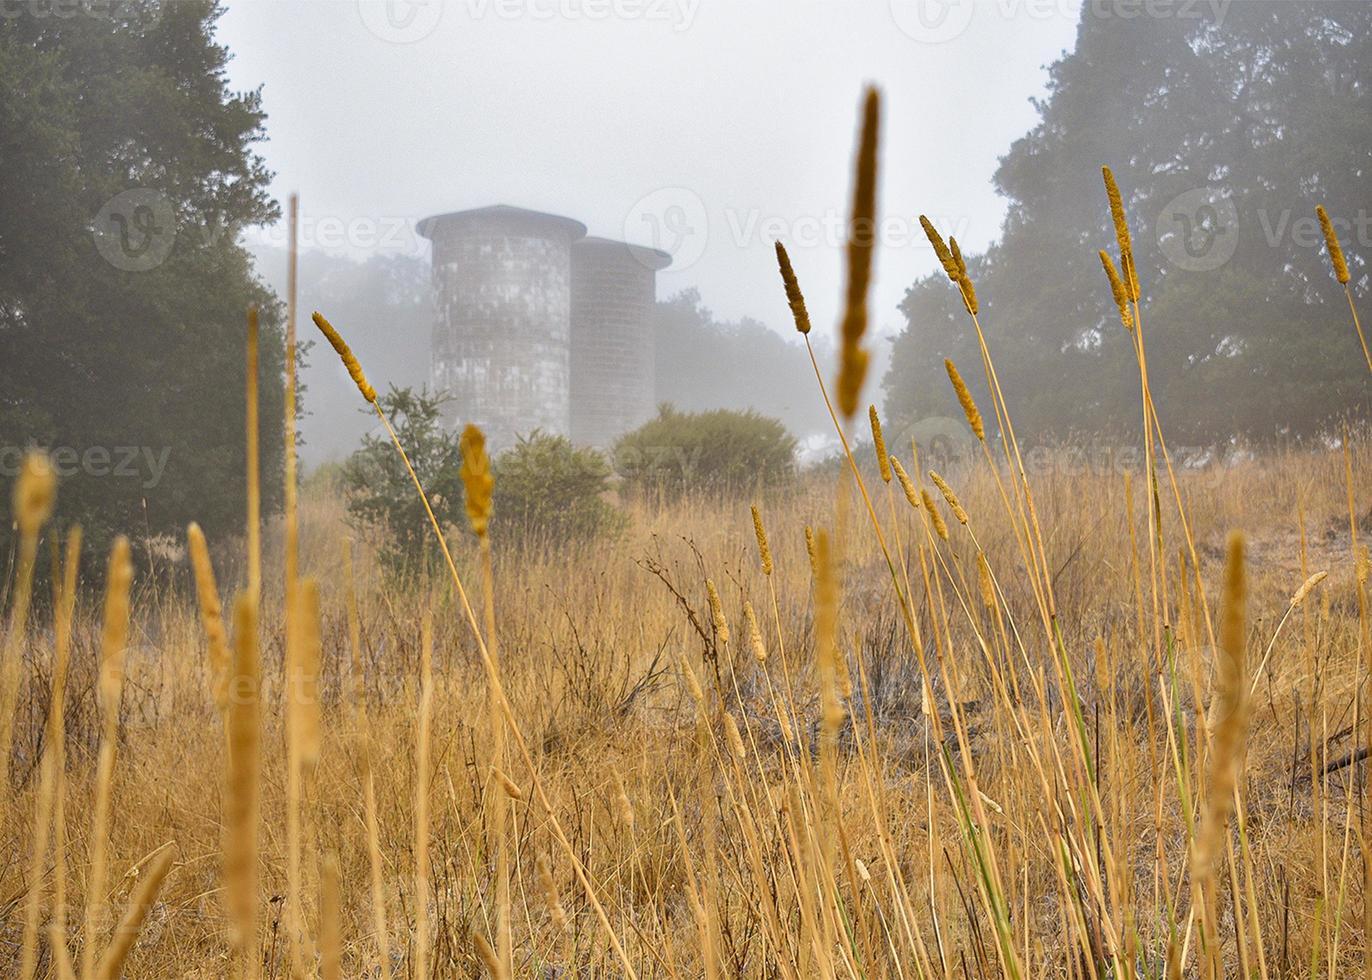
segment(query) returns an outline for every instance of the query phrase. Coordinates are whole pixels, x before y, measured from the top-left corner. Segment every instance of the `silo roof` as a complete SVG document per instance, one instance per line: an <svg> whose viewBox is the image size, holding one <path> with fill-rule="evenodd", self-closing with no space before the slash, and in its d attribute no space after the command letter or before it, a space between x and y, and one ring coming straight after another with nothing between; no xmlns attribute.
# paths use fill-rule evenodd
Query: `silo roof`
<svg viewBox="0 0 1372 980"><path fill-rule="evenodd" d="M557 228L569 235L572 240L583 239L587 230L584 224L568 217L506 205L500 204L480 208L449 212L425 217L417 225L418 234L432 239L433 233L440 224L487 220L513 224L537 224Z"/></svg>
<svg viewBox="0 0 1372 980"><path fill-rule="evenodd" d="M672 261L672 256L663 250L624 242L597 236L588 236L576 242L577 249L592 248L610 251L621 251L624 256L632 258L643 266L655 271L666 268Z"/></svg>

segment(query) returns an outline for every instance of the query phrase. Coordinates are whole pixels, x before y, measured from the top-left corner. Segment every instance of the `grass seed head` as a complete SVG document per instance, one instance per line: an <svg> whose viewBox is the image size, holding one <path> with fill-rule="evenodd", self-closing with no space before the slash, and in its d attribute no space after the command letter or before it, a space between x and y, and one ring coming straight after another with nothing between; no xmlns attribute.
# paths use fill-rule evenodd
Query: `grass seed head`
<svg viewBox="0 0 1372 980"><path fill-rule="evenodd" d="M978 440L985 442L985 428L983 419L967 386L951 359L945 359L945 367L953 388L970 426Z"/></svg>
<svg viewBox="0 0 1372 980"><path fill-rule="evenodd" d="M1132 248L1132 242L1122 201L1122 197L1112 171L1108 166L1102 166L1102 173L1107 192L1110 212L1120 254L1120 263L1124 282L1128 289L1130 298L1135 301L1140 298Z"/></svg>
<svg viewBox="0 0 1372 980"><path fill-rule="evenodd" d="M957 520L964 525L968 524L968 516L952 489L941 476L931 469L928 475L942 493L947 503Z"/></svg>
<svg viewBox="0 0 1372 980"><path fill-rule="evenodd" d="M851 419L857 410L860 395L870 362L870 354L861 344L868 325L867 304L876 234L877 151L879 138L880 100L876 90L870 87L864 97L863 116L857 156L846 256L845 308L841 328L840 365L837 388L837 401L844 416Z"/></svg>
<svg viewBox="0 0 1372 980"><path fill-rule="evenodd" d="M924 215L919 215L919 222L943 268L945 273L952 282L956 283L960 273L958 262L949 247L928 217Z"/></svg>
<svg viewBox="0 0 1372 980"><path fill-rule="evenodd" d="M32 451L25 455L13 493L13 512L22 534L27 537L33 537L52 514L56 493L56 478L50 462L44 453Z"/></svg>
<svg viewBox="0 0 1372 980"><path fill-rule="evenodd" d="M889 460L898 481L908 501L913 508L919 509L921 505L918 491L913 482L898 459L893 454Z"/></svg>
<svg viewBox="0 0 1372 980"><path fill-rule="evenodd" d="M730 635L728 623L725 615L721 599L713 580L707 578L706 583L707 593L712 621L721 644L727 645L730 641Z"/></svg>
<svg viewBox="0 0 1372 980"><path fill-rule="evenodd" d="M1133 332L1133 317L1128 305L1129 297L1125 286L1113 262L1107 252L1103 249L1098 252L1109 281L1113 298L1117 306L1122 323L1128 332Z"/></svg>
<svg viewBox="0 0 1372 980"><path fill-rule="evenodd" d="M775 241L775 250L787 300L797 331L804 335L810 333L811 325L803 296L795 273L786 250L780 241Z"/></svg>
<svg viewBox="0 0 1372 980"><path fill-rule="evenodd" d="M1321 205L1317 207L1317 214L1325 239L1328 252L1337 280L1341 284L1347 284L1350 280L1350 273L1335 229L1325 208Z"/></svg>
<svg viewBox="0 0 1372 980"><path fill-rule="evenodd" d="M758 507L753 504L751 511L761 566L764 575L771 576L774 567L766 533Z"/></svg>
<svg viewBox="0 0 1372 980"><path fill-rule="evenodd" d="M869 405L869 420L871 428L881 477L884 482L890 483L892 479L892 472L880 421L875 405Z"/></svg>
<svg viewBox="0 0 1372 980"><path fill-rule="evenodd" d="M375 404L377 399L375 390L368 382L359 362L339 333L321 313L315 311L312 315L312 320L325 336L341 359L352 379L367 402Z"/></svg>
<svg viewBox="0 0 1372 980"><path fill-rule="evenodd" d="M927 489L922 488L920 492L924 507L930 516L934 529L938 536L945 541L949 540L949 534L946 522L937 508L932 497Z"/></svg>
<svg viewBox="0 0 1372 980"><path fill-rule="evenodd" d="M484 433L475 424L467 424L460 439L460 446L462 461L460 473L465 489L465 506L471 527L479 539L487 536L492 507L493 481Z"/></svg>
<svg viewBox="0 0 1372 980"><path fill-rule="evenodd" d="M756 616L755 611L750 601L744 600L744 617L749 636L749 643L758 664L765 665L767 658L767 651Z"/></svg>

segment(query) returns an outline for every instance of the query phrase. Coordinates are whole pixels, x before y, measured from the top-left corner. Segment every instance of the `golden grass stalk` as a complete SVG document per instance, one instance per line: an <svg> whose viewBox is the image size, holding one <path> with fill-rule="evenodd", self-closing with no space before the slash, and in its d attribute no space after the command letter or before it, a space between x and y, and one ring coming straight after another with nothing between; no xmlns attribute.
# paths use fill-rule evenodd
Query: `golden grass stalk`
<svg viewBox="0 0 1372 980"><path fill-rule="evenodd" d="M1109 282L1113 298L1117 306L1121 321L1126 330L1132 333L1134 326L1132 314L1129 307L1130 298L1126 288L1111 258L1105 250L1101 249L1098 254Z"/></svg>
<svg viewBox="0 0 1372 980"><path fill-rule="evenodd" d="M98 980L117 980L122 974L124 963L138 936L163 882L172 867L175 850L173 845L165 845L151 860L143 870L109 946L101 957L97 971Z"/></svg>
<svg viewBox="0 0 1372 980"><path fill-rule="evenodd" d="M930 469L929 474L931 479L942 493L950 509L959 523L964 525L968 524L968 516L953 490L939 474Z"/></svg>
<svg viewBox="0 0 1372 980"><path fill-rule="evenodd" d="M13 740L15 713L18 701L22 659L21 648L26 632L39 530L52 513L56 494L56 478L49 459L40 452L30 452L25 456L13 489L13 515L20 532L18 564L9 624L0 665L0 760L9 760ZM0 780L0 791L6 798L9 794L9 780Z"/></svg>
<svg viewBox="0 0 1372 980"><path fill-rule="evenodd" d="M876 234L877 151L879 135L880 101L876 90L870 87L864 97L863 118L855 167L855 175L846 258L845 310L841 326L840 366L836 388L838 406L845 417L850 418L856 413L870 358L869 352L861 345L868 323L867 304Z"/></svg>
<svg viewBox="0 0 1372 980"><path fill-rule="evenodd" d="M919 221L945 273L952 282L957 283L961 271L957 260L947 244L928 217L920 214Z"/></svg>
<svg viewBox="0 0 1372 980"><path fill-rule="evenodd" d="M246 526L247 564L247 586L254 603L260 608L261 598L261 508L260 483L259 398L258 367L259 363L259 328L258 309L253 305L247 312L245 404L246 480L247 507Z"/></svg>
<svg viewBox="0 0 1372 980"><path fill-rule="evenodd" d="M55 546L53 575L55 592L55 631L50 699L39 783L34 806L34 824L27 884L26 911L20 961L20 976L26 980L33 977L37 966L37 942L40 924L44 869L50 832L55 841L53 920L59 922L64 919L65 890L61 838L65 831L60 814L62 805L64 757L64 707L70 648L71 626L81 534L78 526L69 536L65 569L57 567Z"/></svg>
<svg viewBox="0 0 1372 980"><path fill-rule="evenodd" d="M1331 264L1337 280L1341 284L1347 284L1350 280L1350 273L1334 226L1325 208L1321 205L1316 208L1318 218L1324 235Z"/></svg>
<svg viewBox="0 0 1372 980"><path fill-rule="evenodd" d="M231 936L243 975L251 979L258 975L257 940L258 890L257 862L260 800L261 678L257 606L250 593L238 596L234 606L234 660L228 720L229 746L225 798L225 826L223 870L225 901L232 927Z"/></svg>
<svg viewBox="0 0 1372 980"><path fill-rule="evenodd" d="M915 509L919 509L921 505L919 492L898 458L893 455L889 460L899 483L909 504Z"/></svg>
<svg viewBox="0 0 1372 980"><path fill-rule="evenodd" d="M304 973L313 946L304 910L305 883L302 874L303 827L305 817L302 811L307 785L318 764L321 748L321 713L319 679L322 645L320 631L320 599L317 579L304 579L289 591L291 607L287 623L286 680L287 742L287 766L288 920L292 961L296 974Z"/></svg>
<svg viewBox="0 0 1372 980"><path fill-rule="evenodd" d="M1220 648L1217 655L1217 689L1208 717L1211 753L1203 815L1192 853L1192 876L1203 898L1202 923L1204 941L1209 952L1210 976L1222 976L1217 899L1216 867L1225 847L1227 823L1233 806L1248 727L1248 691L1245 683L1246 601L1245 541L1237 531L1229 537L1221 617Z"/></svg>
<svg viewBox="0 0 1372 980"><path fill-rule="evenodd" d="M473 945L482 964L494 980L508 980L509 975L495 953L490 944L482 934L474 931L472 935Z"/></svg>
<svg viewBox="0 0 1372 980"><path fill-rule="evenodd" d="M768 576L772 574L774 566L768 540L759 509L756 505L752 505L751 511L761 566L764 575Z"/></svg>
<svg viewBox="0 0 1372 980"><path fill-rule="evenodd" d="M1130 299L1137 302L1140 296L1130 233L1120 191L1110 166L1102 166L1102 175L1106 188L1110 212L1120 254L1120 266Z"/></svg>
<svg viewBox="0 0 1372 980"><path fill-rule="evenodd" d="M787 300L797 331L803 335L809 335L811 326L803 295L799 287L796 275L786 250L780 241L775 241L775 250Z"/></svg>
<svg viewBox="0 0 1372 980"><path fill-rule="evenodd" d="M890 484L892 477L892 472L880 421L875 405L869 405L869 420L873 436L875 452L878 460L879 470L883 482Z"/></svg>
<svg viewBox="0 0 1372 980"><path fill-rule="evenodd" d="M312 314L312 320L324 335L339 356L349 374L365 400L373 405L378 399L375 390L368 382L359 362L339 333L326 318L317 311Z"/></svg>
<svg viewBox="0 0 1372 980"><path fill-rule="evenodd" d="M124 660L129 626L131 589L133 574L130 543L121 535L115 540L109 560L103 622L98 690L102 716L101 737L96 776L96 791L91 830L90 868L86 897L81 971L83 978L94 976L96 938L102 906L105 900L109 828L118 735L119 711L124 679Z"/></svg>
<svg viewBox="0 0 1372 980"><path fill-rule="evenodd" d="M203 532L197 523L191 523L187 530L188 549L193 567L202 624L207 640L211 695L222 720L226 717L228 708L229 686L232 658L223 619L221 602L211 560Z"/></svg>
<svg viewBox="0 0 1372 980"><path fill-rule="evenodd" d="M342 954L340 872L336 853L329 851L322 861L320 884L320 980L342 980Z"/></svg>
<svg viewBox="0 0 1372 980"><path fill-rule="evenodd" d="M756 616L755 611L750 601L745 600L744 605L745 624L749 635L749 644L756 661L760 666L765 665L768 654Z"/></svg>
<svg viewBox="0 0 1372 980"><path fill-rule="evenodd" d="M934 500L926 488L921 488L920 493L924 508L929 515L935 531L939 537L945 541L949 540L949 533L945 520L936 506Z"/></svg>
<svg viewBox="0 0 1372 980"><path fill-rule="evenodd" d="M429 803L433 685L432 660L433 630L431 616L426 613L422 627L420 691L416 731L416 767L414 793L414 843L415 935L414 969L416 977L428 977L430 876L429 861L430 827Z"/></svg>
<svg viewBox="0 0 1372 980"><path fill-rule="evenodd" d="M525 797L523 793L511 778L502 770L493 765L491 769L492 774L496 780L501 786L505 794L510 798L517 801L523 801Z"/></svg>
<svg viewBox="0 0 1372 980"><path fill-rule="evenodd" d="M546 855L540 853L536 860L536 870L548 913L555 930L559 932L566 932L569 926L565 909L560 900L559 892Z"/></svg>
<svg viewBox="0 0 1372 980"><path fill-rule="evenodd" d="M486 537L492 510L493 481L484 433L475 425L467 424L460 438L460 445L462 461L460 475L466 491L465 498L466 511L473 531L480 538Z"/></svg>
<svg viewBox="0 0 1372 980"><path fill-rule="evenodd" d="M971 429L980 441L985 442L985 427L983 418L972 396L968 387L951 359L945 359L945 368L956 395Z"/></svg>
<svg viewBox="0 0 1372 980"><path fill-rule="evenodd" d="M712 579L706 578L706 586L709 606L712 622L718 635L719 642L726 647L729 643L731 636L722 601L717 589Z"/></svg>
<svg viewBox="0 0 1372 980"><path fill-rule="evenodd" d="M298 573L298 524L296 427L297 404L297 336L296 317L297 311L299 199L296 193L289 195L288 212L287 317L284 351L285 377L283 403L283 433L284 463L283 467L284 565L285 597L288 617Z"/></svg>

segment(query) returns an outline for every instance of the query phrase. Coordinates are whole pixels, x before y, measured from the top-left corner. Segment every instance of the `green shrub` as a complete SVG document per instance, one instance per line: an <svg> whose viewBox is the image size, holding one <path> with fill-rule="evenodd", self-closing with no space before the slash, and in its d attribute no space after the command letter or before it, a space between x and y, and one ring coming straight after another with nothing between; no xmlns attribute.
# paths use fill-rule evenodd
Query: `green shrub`
<svg viewBox="0 0 1372 980"><path fill-rule="evenodd" d="M681 413L669 405L662 405L656 418L622 437L613 448L616 471L623 477L626 491L678 495L686 491L730 492L782 485L794 480L796 441L781 422L752 411L718 410L695 413Z"/></svg>
<svg viewBox="0 0 1372 980"><path fill-rule="evenodd" d="M342 466L341 481L346 494L350 522L358 526L377 529L383 534L381 558L392 571L403 572L442 558L426 512L412 481L388 436L367 432L361 448L354 452ZM407 388L393 388L378 401L392 423L431 502L440 525L466 527L457 434L447 431L441 420L439 398Z"/></svg>
<svg viewBox="0 0 1372 980"><path fill-rule="evenodd" d="M602 497L609 489L611 469L606 459L596 450L576 448L567 438L535 431L519 438L517 445L499 454L493 462L494 490L493 535L506 540L540 538L553 543L591 539L618 531L623 525L623 515Z"/></svg>

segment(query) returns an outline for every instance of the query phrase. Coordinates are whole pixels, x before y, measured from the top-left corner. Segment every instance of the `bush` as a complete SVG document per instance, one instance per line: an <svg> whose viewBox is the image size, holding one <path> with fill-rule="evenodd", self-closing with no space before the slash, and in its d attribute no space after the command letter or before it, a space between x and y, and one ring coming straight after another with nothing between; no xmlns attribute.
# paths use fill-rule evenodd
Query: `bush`
<svg viewBox="0 0 1372 980"><path fill-rule="evenodd" d="M556 543L574 540L586 540L617 531L623 526L623 515L602 498L609 488L611 469L605 458L595 450L575 448L567 438L535 431L527 436L521 436L516 446L498 455L493 463L494 487L493 535L509 538L541 537Z"/></svg>
<svg viewBox="0 0 1372 980"><path fill-rule="evenodd" d="M752 411L717 410L698 413L681 413L669 405L662 405L656 418L622 437L613 448L616 467L629 491L658 492L673 496L689 491L727 492L788 484L794 477L796 441L781 422Z"/></svg>
<svg viewBox="0 0 1372 980"><path fill-rule="evenodd" d="M353 524L383 532L382 561L393 571L405 571L442 558L427 515L410 477L388 436L366 433L361 447L342 466L341 479L346 493L349 518ZM428 496L441 526L465 526L458 437L443 426L440 416L440 400L422 390L417 393L409 388L394 388L379 399L380 406L390 419Z"/></svg>

